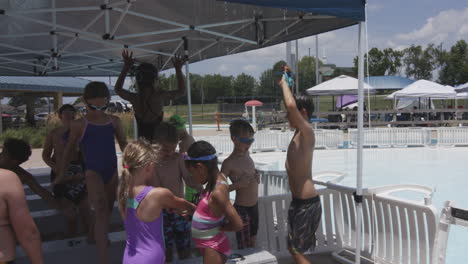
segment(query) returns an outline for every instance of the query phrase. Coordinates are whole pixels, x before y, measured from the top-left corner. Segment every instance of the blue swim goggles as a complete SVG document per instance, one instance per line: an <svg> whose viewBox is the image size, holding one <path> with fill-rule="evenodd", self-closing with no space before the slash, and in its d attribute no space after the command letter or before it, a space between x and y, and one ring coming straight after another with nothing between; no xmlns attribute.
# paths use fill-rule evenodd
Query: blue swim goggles
<svg viewBox="0 0 468 264"><path fill-rule="evenodd" d="M249 145L253 143L256 140L253 138L245 138L237 136L233 136L242 143Z"/></svg>

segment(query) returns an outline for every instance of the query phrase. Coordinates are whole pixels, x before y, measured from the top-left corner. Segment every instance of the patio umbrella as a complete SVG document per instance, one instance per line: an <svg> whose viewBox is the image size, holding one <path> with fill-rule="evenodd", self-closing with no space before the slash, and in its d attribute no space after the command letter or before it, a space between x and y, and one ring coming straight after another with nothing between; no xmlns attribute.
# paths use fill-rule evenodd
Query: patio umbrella
<svg viewBox="0 0 468 264"><path fill-rule="evenodd" d="M247 101L244 105L247 107L252 107L252 125L256 131L257 128L256 125L256 107L263 106L263 103L261 101L255 100L249 100L251 101Z"/></svg>

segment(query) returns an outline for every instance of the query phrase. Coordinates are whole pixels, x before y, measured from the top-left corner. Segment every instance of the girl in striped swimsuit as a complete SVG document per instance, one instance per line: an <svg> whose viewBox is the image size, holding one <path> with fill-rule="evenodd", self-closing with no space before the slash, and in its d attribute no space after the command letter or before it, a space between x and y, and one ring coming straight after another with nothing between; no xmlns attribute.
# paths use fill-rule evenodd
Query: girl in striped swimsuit
<svg viewBox="0 0 468 264"><path fill-rule="evenodd" d="M208 142L203 141L199 141L192 144L188 150L185 160L185 164L187 169L198 183L207 185L202 193L199 202L192 219L192 237L197 246L201 249L204 261L204 263L215 264L225 263L230 253L230 246L228 238L224 232L235 232L241 230L243 226L242 221L229 199L228 185L225 176L218 170L216 151Z"/></svg>

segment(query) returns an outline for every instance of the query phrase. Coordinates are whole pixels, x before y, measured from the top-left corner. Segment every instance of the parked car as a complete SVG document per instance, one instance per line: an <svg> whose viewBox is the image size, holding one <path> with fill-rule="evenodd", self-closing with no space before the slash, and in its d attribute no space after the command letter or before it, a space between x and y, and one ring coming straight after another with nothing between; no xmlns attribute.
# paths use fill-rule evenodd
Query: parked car
<svg viewBox="0 0 468 264"><path fill-rule="evenodd" d="M38 113L34 115L34 120L37 122L42 122L40 121L44 122L47 121L49 114L50 113L45 112L43 113Z"/></svg>

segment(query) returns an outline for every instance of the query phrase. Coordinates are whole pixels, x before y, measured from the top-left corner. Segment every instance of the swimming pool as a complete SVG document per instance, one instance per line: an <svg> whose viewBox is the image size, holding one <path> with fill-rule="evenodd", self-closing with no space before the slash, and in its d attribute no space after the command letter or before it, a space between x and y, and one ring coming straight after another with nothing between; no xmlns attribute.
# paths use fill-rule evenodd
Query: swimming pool
<svg viewBox="0 0 468 264"><path fill-rule="evenodd" d="M454 148L431 147L427 148L398 148L376 149L364 149L363 187L372 187L404 183L423 185L437 189L432 200L439 212L446 200L452 200L458 208L468 208L468 196L465 192L468 185L468 148ZM337 150L318 150L314 152L313 172L326 171L338 171L347 173L347 177L339 184L355 187L356 181L356 149L339 149ZM468 235L468 229L452 225L448 244L446 263L468 263L468 258L465 252L468 248L465 242ZM267 152L252 154L252 157L256 163L261 163L260 169L273 171L284 170L286 152Z"/></svg>

